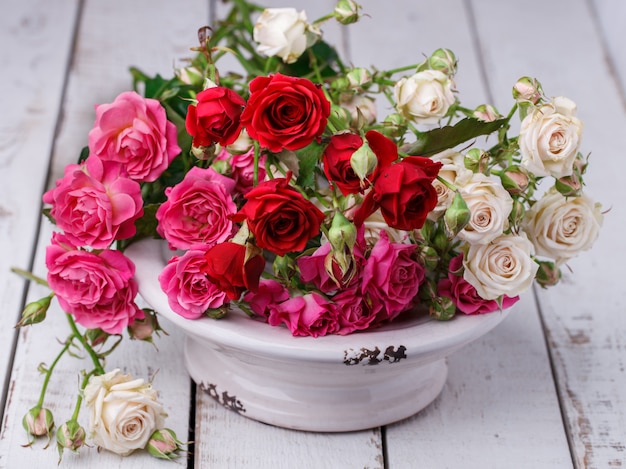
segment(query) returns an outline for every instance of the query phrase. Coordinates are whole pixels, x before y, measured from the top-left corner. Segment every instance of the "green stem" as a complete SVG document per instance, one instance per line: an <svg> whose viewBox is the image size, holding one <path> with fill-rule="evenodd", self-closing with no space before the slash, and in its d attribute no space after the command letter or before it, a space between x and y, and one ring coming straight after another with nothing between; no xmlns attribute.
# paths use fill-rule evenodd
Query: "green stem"
<svg viewBox="0 0 626 469"><path fill-rule="evenodd" d="M44 400L46 391L51 377L54 369L62 356L69 348L71 344L71 335L66 342L64 346L59 353L55 358L48 369L46 371L41 391L37 405L37 407L42 407Z"/></svg>
<svg viewBox="0 0 626 469"><path fill-rule="evenodd" d="M254 140L253 171L253 187L256 187L258 185L259 173L260 145L259 142L255 140Z"/></svg>
<svg viewBox="0 0 626 469"><path fill-rule="evenodd" d="M334 18L334 14L332 13L326 15L321 17L322 18L317 19L311 24L316 25L317 25L322 23L333 18Z"/></svg>
<svg viewBox="0 0 626 469"><path fill-rule="evenodd" d="M105 372L100 362L100 359L96 353L93 349L87 342L82 334L78 330L75 322L70 314L66 314L71 329L77 339L90 356L91 359L94 365L95 370L99 376L105 373Z"/></svg>
<svg viewBox="0 0 626 469"><path fill-rule="evenodd" d="M11 270L12 272L17 274L31 281L33 281L38 284L46 287L50 287L46 280L42 278L37 276L30 272L16 267L12 267Z"/></svg>
<svg viewBox="0 0 626 469"><path fill-rule="evenodd" d="M449 189L456 192L458 189L455 185L438 175L436 176L437 180L443 184Z"/></svg>
<svg viewBox="0 0 626 469"><path fill-rule="evenodd" d="M384 74L387 75L393 75L393 74L413 69L416 69L419 64L411 64L413 65L409 65L389 70L385 71Z"/></svg>
<svg viewBox="0 0 626 469"><path fill-rule="evenodd" d="M78 417L82 403L83 397L83 392L91 376L94 374L95 370L93 370L89 373L85 374L81 383L80 390L81 391L78 395L75 407L71 419L75 421L79 418Z"/></svg>

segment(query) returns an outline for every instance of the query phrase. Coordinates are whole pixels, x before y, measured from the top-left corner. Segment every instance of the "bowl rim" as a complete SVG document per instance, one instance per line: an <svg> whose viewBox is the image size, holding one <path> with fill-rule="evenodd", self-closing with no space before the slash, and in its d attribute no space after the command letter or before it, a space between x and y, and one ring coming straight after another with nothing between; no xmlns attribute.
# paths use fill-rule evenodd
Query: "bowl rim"
<svg viewBox="0 0 626 469"><path fill-rule="evenodd" d="M135 263L135 277L141 297L152 309L189 335L201 340L211 342L215 347L240 350L268 358L311 361L336 361L343 358L350 350L373 349L385 350L390 346L404 346L408 357L428 355L447 355L487 333L507 317L512 308L481 315L457 315L450 321L439 321L423 315L414 315L373 330L360 331L345 336L331 335L319 337L293 337L287 328L270 326L262 321L254 320L235 308L225 318L218 320L207 317L191 320L183 317L172 311L169 306L167 296L160 287L158 276L166 264L162 254L166 241L158 239L144 239L131 244L124 253Z"/></svg>

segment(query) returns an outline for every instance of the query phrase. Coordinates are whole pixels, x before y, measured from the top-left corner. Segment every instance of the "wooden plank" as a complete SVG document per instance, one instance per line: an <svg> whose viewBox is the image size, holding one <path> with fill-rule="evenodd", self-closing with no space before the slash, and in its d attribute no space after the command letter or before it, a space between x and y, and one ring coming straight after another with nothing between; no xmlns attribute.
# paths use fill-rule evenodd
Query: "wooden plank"
<svg viewBox="0 0 626 469"><path fill-rule="evenodd" d="M184 6L164 0L144 0L130 3L120 0L107 2L91 1L85 3L71 74L67 98L64 104L62 128L55 143L51 184L62 174L65 165L76 160L95 118L93 104L112 101L118 93L129 88L132 82L127 68L134 64L147 72L171 75L173 65L179 58L189 56L188 48L196 39L195 21L209 15L205 1L189 0ZM50 311L45 326L21 330L10 387L7 410L0 441L0 467L52 467L59 457L54 446L45 451L41 442L28 450L19 446L27 441L21 425L22 415L36 402L41 379L36 370L38 363L51 361L57 347L56 339L63 340L68 334L64 316L56 305ZM157 341L158 351L148 344L126 341L109 358L106 366L108 370L118 367L138 377L150 379L158 369L153 385L161 391L161 399L169 416L167 423L183 440L187 440L190 399L190 381L182 363L182 334L165 324L170 336ZM80 368L88 366L73 360L61 360L50 385L46 405L52 409L59 424L71 416ZM63 463L65 467L82 467L87 464L103 467L154 467L156 461L146 453L124 458L106 452L98 453L95 448L83 448L79 455L66 454ZM45 275L43 253L51 234L51 226L46 221L38 245L35 271L40 275ZM42 296L41 288L34 288L30 298ZM182 457L174 466L186 466L186 458ZM80 421L86 426L86 413L82 411Z"/></svg>
<svg viewBox="0 0 626 469"><path fill-rule="evenodd" d="M441 395L434 404L413 418L387 428L386 439L389 467L567 467L571 460L558 409L558 402L551 378L550 365L533 296L529 293L524 297L511 317L484 338L476 342L449 358L449 378ZM416 4L409 1L393 3L395 7L391 12L387 5L373 2L362 2L373 19L364 19L350 39L351 45L368 44L353 51L354 60L359 64L391 68L418 61L440 47L447 47L455 52L459 61L456 83L460 98L466 107L473 107L487 101L488 88L481 74L481 52L473 41L472 25L462 0ZM488 12L482 11L483 19L489 21ZM503 95L512 104L509 90Z"/></svg>
<svg viewBox="0 0 626 469"><path fill-rule="evenodd" d="M625 160L621 156L621 136L626 125L626 118L619 91L605 59L609 51L604 50L598 32L590 20L589 3L582 0L546 2L535 0L515 5L494 0L474 2L489 75L498 96L522 73L539 77L547 95L562 94L577 102L579 116L585 123L582 152L592 152L590 169L586 177L588 193L610 210L606 215L602 233L593 250L568 263L561 285L538 294L546 328L577 468L593 468L620 467L626 462L625 432L626 385L624 343L626 320L623 313L626 295L619 271L625 260L621 235L626 219L626 210L622 204L615 202L626 166ZM536 24L541 34L515 34L515 26ZM623 54L623 37L614 36L611 48Z"/></svg>
<svg viewBox="0 0 626 469"><path fill-rule="evenodd" d="M22 2L18 0L11 0L0 4L0 61L3 70L0 76L0 107L4 110L0 115L0 308L2 312L5 326L0 329L0 396L5 394L10 372L8 367L17 335L12 327L19 319L23 302L24 280L9 271L10 267L29 268L40 215L40 189L44 186L57 114L59 110L77 8L76 0L59 1L54 5L45 1Z"/></svg>

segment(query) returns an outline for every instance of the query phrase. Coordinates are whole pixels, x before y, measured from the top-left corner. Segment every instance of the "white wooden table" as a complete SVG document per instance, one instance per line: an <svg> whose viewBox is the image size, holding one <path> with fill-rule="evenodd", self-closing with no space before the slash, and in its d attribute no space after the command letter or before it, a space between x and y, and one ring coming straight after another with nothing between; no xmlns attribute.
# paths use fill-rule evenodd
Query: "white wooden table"
<svg viewBox="0 0 626 469"><path fill-rule="evenodd" d="M594 250L572 261L559 287L526 295L517 311L491 333L449 359L449 379L438 400L414 417L387 427L345 434L313 434L285 430L254 422L230 412L193 387L181 361L182 334L165 324L170 336L158 341L158 352L147 344L128 341L110 357L107 368L119 367L145 379L160 370L154 382L169 413L168 424L184 439L193 439L192 453L172 463L160 462L142 453L125 459L90 447L64 457L63 467L149 468L158 467L233 468L613 468L626 466L626 292L623 232L626 222L624 201L626 109L625 3L620 0L528 0L521 2L497 0L360 0L369 16L343 32L336 26L324 28L326 38L337 44L355 65L389 68L418 60L440 46L455 50L461 67L456 82L465 106L491 102L502 110L509 109L511 87L522 74L538 77L548 95L562 94L576 101L585 127L582 151L592 151L592 165L587 177L590 194L610 210ZM0 366L1 397L0 467L11 469L57 467L56 448L43 449L43 442L23 449L27 439L21 425L22 416L36 402L41 380L36 367L54 356L55 338L64 339L67 333L62 311L53 306L44 326L14 330L24 302L43 297L44 291L9 272L13 265L44 275L43 252L50 239L51 225L39 215L41 195L62 173L64 165L75 161L94 120L93 104L109 101L131 85L128 65L167 76L196 40L196 30L221 12L206 0L1 0L0 7ZM50 386L47 403L60 424L70 416L81 362L63 360ZM305 7L311 20L331 10L334 1L295 2L271 0L270 5Z"/></svg>

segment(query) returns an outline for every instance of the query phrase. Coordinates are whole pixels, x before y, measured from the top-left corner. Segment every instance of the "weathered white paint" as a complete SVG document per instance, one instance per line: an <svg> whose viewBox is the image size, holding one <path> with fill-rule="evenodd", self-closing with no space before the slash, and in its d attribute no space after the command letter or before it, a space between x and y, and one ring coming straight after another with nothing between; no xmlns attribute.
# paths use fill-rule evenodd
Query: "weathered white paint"
<svg viewBox="0 0 626 469"><path fill-rule="evenodd" d="M524 73L540 78L548 95L563 94L577 101L584 124L583 152L593 151L588 181L592 195L608 209L603 233L592 251L571 262L560 286L538 293L541 316L530 294L523 298L517 312L484 338L449 358L449 378L444 391L431 407L406 421L378 430L335 435L296 432L263 425L225 410L201 391L196 400L195 467L367 467L388 468L434 467L545 468L562 467L595 468L617 467L625 465L626 379L624 375L625 291L618 269L625 264L621 235L626 213L617 196L625 166L619 139L626 125L626 111L605 57L610 57L624 82L623 29L626 12L617 0L531 0L521 3L492 0L447 0L432 2L361 0L369 16L348 30L349 54L354 65L395 67L444 46L455 50L459 59L457 86L464 105L477 105L494 95L498 110L507 111L512 83ZM10 265L28 263L48 156L54 152L51 184L76 157L94 120L93 103L107 102L131 84L127 69L132 64L151 72L171 73L172 65L194 45L196 30L208 21L208 1L85 1L59 133L53 137L78 1L20 2L13 0L0 5L2 112L0 121L0 208L10 207L10 215L0 209L0 256L2 262L0 303L5 324L13 325L19 312L22 282L6 271ZM53 467L58 459L55 448L43 450L41 442L27 450L20 417L36 400L40 379L35 367L55 355L50 337L64 338L67 333L61 311L53 307L46 326L21 330L13 370L7 370L13 332L9 327L0 328L0 377L9 381L6 409L0 432L0 467ZM170 415L168 423L185 440L189 413L189 384L180 353L182 335L166 323L170 336L158 341L158 354L147 344L127 343L110 358L108 368L119 366L145 379L160 368L154 382ZM64 359L49 389L49 404L60 424L70 414L79 364ZM64 467L153 467L161 464L142 454L125 459L88 448L78 455L66 454ZM43 275L43 253L52 229L45 221L36 252L35 271ZM312 20L328 10L334 1L326 0L295 7L306 7ZM327 36L334 43L344 37L340 29L329 22ZM28 299L42 297L44 289L32 286ZM561 399L566 417L562 423L557 396ZM599 23L591 21L593 11L598 13ZM550 356L557 376L551 375Z"/></svg>

